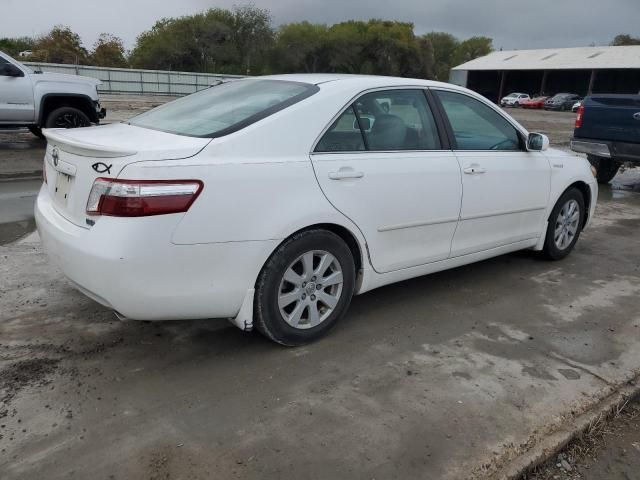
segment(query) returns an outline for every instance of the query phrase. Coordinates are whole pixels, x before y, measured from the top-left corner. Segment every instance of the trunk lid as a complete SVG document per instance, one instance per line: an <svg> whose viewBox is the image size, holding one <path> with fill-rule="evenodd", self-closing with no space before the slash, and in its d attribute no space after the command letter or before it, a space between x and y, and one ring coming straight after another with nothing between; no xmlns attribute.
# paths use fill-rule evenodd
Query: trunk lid
<svg viewBox="0 0 640 480"><path fill-rule="evenodd" d="M87 200L94 181L97 177L117 178L120 172L126 165L141 161L177 160L194 156L209 143L212 139L181 136L120 123L95 127L72 129L45 129L43 132L48 142L45 155L45 169L47 180L47 186L57 212L75 225L87 228L91 225L91 220L85 213Z"/></svg>

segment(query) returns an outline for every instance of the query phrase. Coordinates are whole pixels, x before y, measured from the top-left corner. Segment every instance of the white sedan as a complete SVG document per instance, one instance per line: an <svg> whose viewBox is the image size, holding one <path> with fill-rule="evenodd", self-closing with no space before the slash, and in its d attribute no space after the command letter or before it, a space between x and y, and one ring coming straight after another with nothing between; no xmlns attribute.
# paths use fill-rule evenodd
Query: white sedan
<svg viewBox="0 0 640 480"><path fill-rule="evenodd" d="M123 123L74 130L46 129L45 182L37 198L36 221L44 247L77 289L124 317L142 320L228 318L245 331L254 328L283 345L300 345L324 335L347 312L352 296L395 282L523 249L543 251L551 260L566 257L594 212L598 186L586 159L549 148L546 136L528 132L503 111L476 93L453 85L415 79L321 74L258 77L225 83L164 105Z"/></svg>
<svg viewBox="0 0 640 480"><path fill-rule="evenodd" d="M502 98L500 104L504 107L508 106L513 107L517 107L521 106L521 103L531 99L529 94L517 93L510 93L510 94Z"/></svg>

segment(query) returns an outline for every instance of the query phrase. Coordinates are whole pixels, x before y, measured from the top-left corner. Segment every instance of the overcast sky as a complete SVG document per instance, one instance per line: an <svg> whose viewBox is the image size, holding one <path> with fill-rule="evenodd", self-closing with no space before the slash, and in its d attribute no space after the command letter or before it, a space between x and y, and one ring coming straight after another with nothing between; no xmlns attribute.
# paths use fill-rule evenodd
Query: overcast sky
<svg viewBox="0 0 640 480"><path fill-rule="evenodd" d="M295 21L307 20L316 23L334 23L348 19L382 18L414 22L417 34L433 31L447 31L461 38L477 35L493 37L495 48L514 49L572 46L605 45L618 33L628 33L640 37L640 0L254 0L253 5L271 10L275 25ZM80 34L86 47L90 49L100 32L109 32L121 37L128 49L132 47L138 34L152 26L159 18L191 14L213 7L231 8L235 4L246 4L241 0L0 0L0 37L32 36L44 33L57 24L67 25Z"/></svg>

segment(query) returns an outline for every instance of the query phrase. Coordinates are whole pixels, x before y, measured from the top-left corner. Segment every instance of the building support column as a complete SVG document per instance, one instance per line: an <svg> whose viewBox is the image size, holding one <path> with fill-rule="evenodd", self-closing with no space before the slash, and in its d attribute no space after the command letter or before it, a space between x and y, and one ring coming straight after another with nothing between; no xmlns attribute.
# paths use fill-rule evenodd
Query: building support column
<svg viewBox="0 0 640 480"><path fill-rule="evenodd" d="M498 105L499 104L504 95L504 91L506 76L506 71L502 71L501 73L501 77L499 91L497 101Z"/></svg>
<svg viewBox="0 0 640 480"><path fill-rule="evenodd" d="M539 94L542 95L544 95L546 87L547 78L548 74L548 71L544 70L543 73L540 90Z"/></svg>
<svg viewBox="0 0 640 480"><path fill-rule="evenodd" d="M590 79L588 88L587 95L591 95L593 93L593 89L595 82L597 71L595 69L591 71Z"/></svg>

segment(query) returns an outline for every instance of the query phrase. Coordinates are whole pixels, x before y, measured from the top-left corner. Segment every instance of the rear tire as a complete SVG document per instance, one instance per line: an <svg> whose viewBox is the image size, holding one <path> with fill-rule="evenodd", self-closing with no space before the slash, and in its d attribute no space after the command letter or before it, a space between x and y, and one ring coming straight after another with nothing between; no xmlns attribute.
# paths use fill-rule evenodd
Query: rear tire
<svg viewBox="0 0 640 480"><path fill-rule="evenodd" d="M91 122L88 116L80 110L73 107L61 107L54 110L47 115L45 122L45 128L73 128L86 127L91 125Z"/></svg>
<svg viewBox="0 0 640 480"><path fill-rule="evenodd" d="M263 268L258 278L254 302L255 322L257 330L270 339L285 346L296 346L306 344L318 339L327 333L345 314L349 306L355 286L355 265L351 250L339 236L326 230L315 229L297 233L285 241L272 255Z"/></svg>
<svg viewBox="0 0 640 480"><path fill-rule="evenodd" d="M599 184L608 184L616 175L621 165L621 162L611 159L588 155L587 157L592 166L596 169L597 180Z"/></svg>
<svg viewBox="0 0 640 480"><path fill-rule="evenodd" d="M564 193L559 199L550 214L548 224L543 253L549 260L559 260L567 256L573 249L580 235L586 214L585 209L585 202L582 192L576 188L571 188Z"/></svg>

